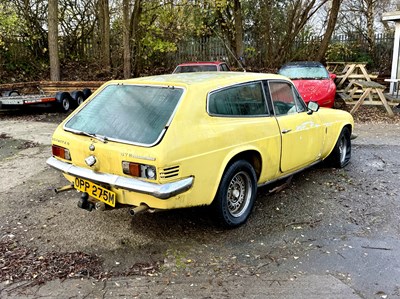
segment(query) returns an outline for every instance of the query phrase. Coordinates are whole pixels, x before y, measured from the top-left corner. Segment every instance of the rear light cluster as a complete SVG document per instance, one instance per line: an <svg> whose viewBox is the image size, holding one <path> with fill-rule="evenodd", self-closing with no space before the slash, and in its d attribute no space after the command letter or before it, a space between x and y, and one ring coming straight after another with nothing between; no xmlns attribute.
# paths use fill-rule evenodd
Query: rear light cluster
<svg viewBox="0 0 400 299"><path fill-rule="evenodd" d="M156 173L156 169L154 166L135 163L126 161L122 161L122 163L123 173L129 175L136 177L139 177L148 179L155 180L157 176Z"/></svg>
<svg viewBox="0 0 400 299"><path fill-rule="evenodd" d="M52 152L53 156L54 156L67 160L71 160L71 158L69 150L65 148L59 146L53 145L52 146Z"/></svg>

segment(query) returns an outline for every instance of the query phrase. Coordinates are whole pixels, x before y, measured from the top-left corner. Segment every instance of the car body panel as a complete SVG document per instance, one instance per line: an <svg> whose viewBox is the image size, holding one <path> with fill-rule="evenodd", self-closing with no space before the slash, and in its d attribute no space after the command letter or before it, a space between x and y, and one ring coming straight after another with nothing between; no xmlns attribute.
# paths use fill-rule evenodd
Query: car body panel
<svg viewBox="0 0 400 299"><path fill-rule="evenodd" d="M281 171L284 173L298 169L299 167L303 167L321 159L322 142L318 147L315 143L315 139L319 140L323 140L324 136L323 128L320 123L317 113L309 115L306 111L298 114L294 114L277 118L281 131L289 131L282 135L282 144ZM303 149L305 150L299 150L299 148Z"/></svg>
<svg viewBox="0 0 400 299"><path fill-rule="evenodd" d="M326 107L330 108L333 107L335 97L336 93L336 86L332 79L314 80L292 80L301 95L306 103L310 101L314 101L318 103L322 107Z"/></svg>
<svg viewBox="0 0 400 299"><path fill-rule="evenodd" d="M128 178L132 177L124 174L121 165L125 161L155 166L157 173L157 179L135 178L149 184L167 185L192 178L193 183L190 188L167 198L158 198L142 191L136 192L115 186L113 181L102 185L116 193L118 204L137 206L143 204L155 209L171 209L211 204L227 165L239 157L250 160L256 171L259 185L287 176L325 158L332 151L341 129L345 126L354 127L351 115L346 112L323 108L313 113L304 112L297 115L280 116L266 115L231 117L214 116L207 113L207 99L210 93L230 86L277 79L292 83L284 77L278 75L228 72L177 74L148 77L108 82L100 88L55 130L51 144L67 148L70 152L72 162L58 157L53 158L66 164L70 164L82 169L90 170L94 174L110 174L116 177ZM67 123L87 105L110 84L158 86L176 86L185 90L166 132L156 145L136 145L110 140L103 142L93 137L78 135L68 131ZM91 167L85 163L85 159L92 155L96 157L97 162ZM291 128L291 133L281 134L282 127ZM70 182L74 182L75 177L64 172L65 176Z"/></svg>

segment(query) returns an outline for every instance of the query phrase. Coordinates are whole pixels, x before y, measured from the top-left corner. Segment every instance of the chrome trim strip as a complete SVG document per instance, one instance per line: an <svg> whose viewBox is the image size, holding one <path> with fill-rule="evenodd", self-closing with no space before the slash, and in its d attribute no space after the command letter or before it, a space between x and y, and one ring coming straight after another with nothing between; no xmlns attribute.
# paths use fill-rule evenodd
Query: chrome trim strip
<svg viewBox="0 0 400 299"><path fill-rule="evenodd" d="M193 186L194 178L192 177L185 178L174 182L163 184L157 184L143 181L138 179L103 173L97 173L89 169L78 167L68 163L59 160L53 157L51 157L45 162L50 166L66 174L85 179L95 182L108 184L114 187L150 195L163 200L184 192L191 188Z"/></svg>

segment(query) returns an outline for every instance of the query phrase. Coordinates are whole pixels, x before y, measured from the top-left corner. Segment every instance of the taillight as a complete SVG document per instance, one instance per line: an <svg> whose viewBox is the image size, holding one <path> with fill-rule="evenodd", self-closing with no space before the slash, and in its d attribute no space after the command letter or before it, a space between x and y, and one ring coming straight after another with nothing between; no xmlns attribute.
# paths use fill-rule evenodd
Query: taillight
<svg viewBox="0 0 400 299"><path fill-rule="evenodd" d="M156 169L154 166L135 163L126 161L122 161L122 163L123 173L129 175L136 177L140 177L148 179L155 180L156 178Z"/></svg>
<svg viewBox="0 0 400 299"><path fill-rule="evenodd" d="M66 160L71 160L71 158L69 150L65 148L59 146L53 145L52 146L52 152L53 156L59 157Z"/></svg>

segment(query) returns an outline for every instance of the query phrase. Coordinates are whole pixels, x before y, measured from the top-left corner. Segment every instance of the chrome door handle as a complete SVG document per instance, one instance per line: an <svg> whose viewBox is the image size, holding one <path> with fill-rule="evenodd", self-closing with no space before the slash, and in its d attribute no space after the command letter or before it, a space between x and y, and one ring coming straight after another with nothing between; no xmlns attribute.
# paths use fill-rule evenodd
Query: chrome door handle
<svg viewBox="0 0 400 299"><path fill-rule="evenodd" d="M282 134L285 134L290 132L292 130L290 129L284 129L283 131L282 129Z"/></svg>

